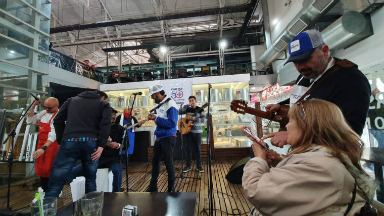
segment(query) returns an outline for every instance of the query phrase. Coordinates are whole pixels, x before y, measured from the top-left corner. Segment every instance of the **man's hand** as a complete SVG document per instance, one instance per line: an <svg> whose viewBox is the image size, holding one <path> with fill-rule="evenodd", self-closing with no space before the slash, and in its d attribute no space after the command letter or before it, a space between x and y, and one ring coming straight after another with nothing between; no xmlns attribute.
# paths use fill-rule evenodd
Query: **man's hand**
<svg viewBox="0 0 384 216"><path fill-rule="evenodd" d="M148 120L155 120L157 116L153 114L149 114L148 116Z"/></svg>
<svg viewBox="0 0 384 216"><path fill-rule="evenodd" d="M41 100L35 100L33 103L34 106L39 105L41 104Z"/></svg>
<svg viewBox="0 0 384 216"><path fill-rule="evenodd" d="M103 148L102 147L98 147L97 150L95 148L95 152L91 154L91 157L93 161L95 161L99 159L103 151Z"/></svg>
<svg viewBox="0 0 384 216"><path fill-rule="evenodd" d="M119 147L119 144L116 142L111 142L107 144L107 146L113 149L115 149Z"/></svg>
<svg viewBox="0 0 384 216"><path fill-rule="evenodd" d="M146 121L147 120L143 120L139 122L139 127L141 127Z"/></svg>
<svg viewBox="0 0 384 216"><path fill-rule="evenodd" d="M39 149L35 151L33 155L33 159L37 159L38 158L43 154L46 152L42 149Z"/></svg>
<svg viewBox="0 0 384 216"><path fill-rule="evenodd" d="M278 104L270 104L266 106L266 111L272 112L276 112L280 110L280 105Z"/></svg>
<svg viewBox="0 0 384 216"><path fill-rule="evenodd" d="M253 142L252 147L253 152L255 157L258 157L263 159L266 160L266 151L263 146L262 146L256 142Z"/></svg>
<svg viewBox="0 0 384 216"><path fill-rule="evenodd" d="M287 131L280 131L275 133L269 134L261 138L263 140L268 138L272 138L271 140L271 144L278 147L283 148L283 146L287 144Z"/></svg>

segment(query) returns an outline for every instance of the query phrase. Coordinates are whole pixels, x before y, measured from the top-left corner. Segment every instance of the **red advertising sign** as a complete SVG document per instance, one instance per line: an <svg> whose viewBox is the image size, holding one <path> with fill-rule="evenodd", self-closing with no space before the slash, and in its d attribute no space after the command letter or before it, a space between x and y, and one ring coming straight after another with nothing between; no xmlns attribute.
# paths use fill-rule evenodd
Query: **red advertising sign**
<svg viewBox="0 0 384 216"><path fill-rule="evenodd" d="M265 101L271 98L276 97L280 95L288 93L292 91L293 90L293 86L280 86L280 84L278 83L274 85L269 87L262 92L261 100L264 101Z"/></svg>
<svg viewBox="0 0 384 216"><path fill-rule="evenodd" d="M253 104L259 102L260 102L260 95L261 94L257 93L251 96L251 104Z"/></svg>

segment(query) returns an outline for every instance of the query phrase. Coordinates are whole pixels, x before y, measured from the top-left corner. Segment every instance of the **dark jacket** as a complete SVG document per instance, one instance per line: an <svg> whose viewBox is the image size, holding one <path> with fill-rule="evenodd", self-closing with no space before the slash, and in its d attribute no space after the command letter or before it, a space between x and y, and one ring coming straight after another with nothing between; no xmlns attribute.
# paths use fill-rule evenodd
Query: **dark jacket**
<svg viewBox="0 0 384 216"><path fill-rule="evenodd" d="M317 88L311 93L308 99L313 98L322 99L336 104L341 110L345 118L353 130L360 135L362 134L367 115L370 102L370 98L371 92L370 85L365 75L358 69L356 64L355 67L341 68L329 77ZM310 80L304 77L299 84L298 82L302 76L300 75L297 80L296 84L303 86L310 87ZM341 59L335 59L335 61L339 61ZM332 70L331 68L326 73Z"/></svg>
<svg viewBox="0 0 384 216"><path fill-rule="evenodd" d="M111 126L111 108L109 103L100 99L100 95L93 91L88 91L82 93L75 97L68 99L62 106L54 119L54 123L57 139L59 143L63 139L78 138L83 137L98 138L98 146L105 147L109 134Z"/></svg>
<svg viewBox="0 0 384 216"><path fill-rule="evenodd" d="M113 149L107 146L106 146L103 151L100 158L99 164L98 168L108 168L115 163L120 163L120 149ZM111 126L111 128L109 136L111 137L112 141L112 142L116 142L122 145L123 145L124 127L115 124Z"/></svg>

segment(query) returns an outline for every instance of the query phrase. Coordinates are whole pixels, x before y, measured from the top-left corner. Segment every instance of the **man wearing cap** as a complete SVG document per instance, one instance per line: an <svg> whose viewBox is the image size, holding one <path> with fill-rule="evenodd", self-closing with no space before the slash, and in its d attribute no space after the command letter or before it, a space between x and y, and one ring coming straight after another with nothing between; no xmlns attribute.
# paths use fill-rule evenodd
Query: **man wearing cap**
<svg viewBox="0 0 384 216"><path fill-rule="evenodd" d="M347 60L340 60L331 56L329 48L324 42L320 33L316 30L308 30L299 34L290 41L288 46L290 57L286 63L292 62L300 74L294 86L289 99L278 104L271 104L266 107L266 111L277 112L282 104L290 104L291 106L299 100L311 87L313 91L308 94L305 99L316 98L325 100L336 104L342 111L348 123L355 132L360 135L362 134L368 111L370 100L370 85L364 74L359 70L355 64ZM264 139L272 137L271 143L276 146L282 147L287 144L287 133L282 131L262 137Z"/></svg>
<svg viewBox="0 0 384 216"><path fill-rule="evenodd" d="M176 137L178 114L178 108L175 102L169 96L165 95L164 91L160 85L156 85L149 88L149 94L151 97L158 105L157 109L155 109L155 114L148 114L148 120L154 120L157 126L155 131L156 139L154 146L154 152L152 160L152 176L149 187L147 191L150 192L157 192L157 183L160 170L160 163L163 153L164 155L164 159L168 175L168 192L173 192L174 188L175 175L174 171L173 158L173 154L174 148L176 141Z"/></svg>

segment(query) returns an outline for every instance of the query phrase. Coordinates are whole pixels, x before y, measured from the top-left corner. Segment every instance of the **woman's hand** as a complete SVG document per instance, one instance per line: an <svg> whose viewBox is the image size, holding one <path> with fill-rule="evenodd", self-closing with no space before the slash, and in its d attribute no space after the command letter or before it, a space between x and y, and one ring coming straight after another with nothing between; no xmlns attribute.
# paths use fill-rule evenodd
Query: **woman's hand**
<svg viewBox="0 0 384 216"><path fill-rule="evenodd" d="M255 157L257 157L261 158L265 160L267 159L266 155L266 151L265 148L256 142L254 141L252 145L252 149L254 153Z"/></svg>
<svg viewBox="0 0 384 216"><path fill-rule="evenodd" d="M280 154L279 154L275 151L271 149L266 152L267 157L267 161L270 166L275 167L280 161L281 163L282 158Z"/></svg>

